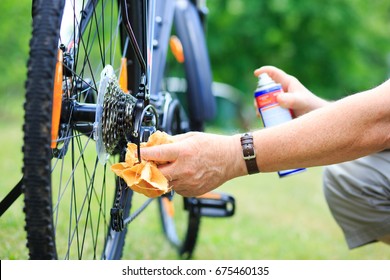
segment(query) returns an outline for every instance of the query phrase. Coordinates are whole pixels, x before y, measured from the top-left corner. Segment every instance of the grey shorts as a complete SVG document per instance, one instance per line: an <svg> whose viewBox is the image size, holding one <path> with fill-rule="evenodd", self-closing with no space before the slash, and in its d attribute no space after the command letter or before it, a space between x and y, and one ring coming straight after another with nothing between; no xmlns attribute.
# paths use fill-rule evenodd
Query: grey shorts
<svg viewBox="0 0 390 280"><path fill-rule="evenodd" d="M390 234L390 151L388 150L365 157L352 161L326 167L323 176L325 196L330 209L335 219L343 231L345 238L350 249L354 248L377 241L379 237Z"/></svg>

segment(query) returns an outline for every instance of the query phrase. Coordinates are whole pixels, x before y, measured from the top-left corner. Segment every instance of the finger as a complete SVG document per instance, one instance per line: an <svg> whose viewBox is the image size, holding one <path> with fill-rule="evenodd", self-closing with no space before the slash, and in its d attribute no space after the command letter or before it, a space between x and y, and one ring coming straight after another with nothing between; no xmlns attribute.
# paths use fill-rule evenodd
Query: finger
<svg viewBox="0 0 390 280"><path fill-rule="evenodd" d="M275 81L282 84L284 88L285 91L287 87L291 80L291 76L282 70L276 67L272 66L264 66L254 71L254 75L257 77L262 74L265 73L266 73Z"/></svg>
<svg viewBox="0 0 390 280"><path fill-rule="evenodd" d="M183 180L177 179L169 182L169 187L177 193L181 195L183 194L181 193L188 193L189 190L184 185L182 181Z"/></svg>
<svg viewBox="0 0 390 280"><path fill-rule="evenodd" d="M176 160L179 154L179 152L178 145L174 143L170 144L165 144L151 147L147 147L141 148L141 157L146 160L151 160L157 162L172 162Z"/></svg>
<svg viewBox="0 0 390 280"><path fill-rule="evenodd" d="M158 168L161 172L167 179L170 182L172 182L176 180L177 179L175 173L176 168L174 167L174 163L167 163L169 164L159 165Z"/></svg>
<svg viewBox="0 0 390 280"><path fill-rule="evenodd" d="M277 78L282 78L282 77L287 75L284 71L274 66L272 66L266 65L268 66L263 66L259 68L254 71L254 74L257 78L260 74L267 73L272 79L272 77Z"/></svg>
<svg viewBox="0 0 390 280"><path fill-rule="evenodd" d="M289 93L281 93L277 95L277 100L281 107L287 108L294 109L294 104L296 104L295 100L295 96L293 94Z"/></svg>
<svg viewBox="0 0 390 280"><path fill-rule="evenodd" d="M278 93L277 100L278 102L282 107L292 109L303 109L307 104L306 99L303 98L301 94L297 93L292 94L290 93L280 93L279 95Z"/></svg>

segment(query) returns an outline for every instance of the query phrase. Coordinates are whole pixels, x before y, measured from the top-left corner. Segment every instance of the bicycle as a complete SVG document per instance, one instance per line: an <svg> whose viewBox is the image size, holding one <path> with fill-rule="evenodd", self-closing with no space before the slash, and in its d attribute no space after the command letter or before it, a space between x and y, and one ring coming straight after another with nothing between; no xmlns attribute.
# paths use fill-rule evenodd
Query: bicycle
<svg viewBox="0 0 390 280"><path fill-rule="evenodd" d="M25 206L27 244L30 259L118 259L122 256L128 225L155 199L147 199L139 203L140 196L127 187L123 180L115 176L110 170L109 165L124 160L127 142L137 143L140 158L139 145L158 129L173 135L193 130L202 131L206 121L213 117L216 109L211 89L211 72L204 35L204 21L207 13L205 1L189 0L34 0L32 9L33 19L33 32L30 44L30 55L26 88L23 158L23 177L7 198L9 205L23 190ZM234 198L226 194L212 193L193 198L181 198L171 192L157 198L164 235L177 248L180 258L191 258L195 247L201 218L205 216L217 217L233 216L235 209ZM184 66L186 77L185 94L169 91L172 80L168 75L168 44L172 47L176 60ZM173 210L177 201L182 202L188 216L181 229ZM113 86L106 86L114 75L118 80ZM7 209L2 205L1 214Z"/></svg>

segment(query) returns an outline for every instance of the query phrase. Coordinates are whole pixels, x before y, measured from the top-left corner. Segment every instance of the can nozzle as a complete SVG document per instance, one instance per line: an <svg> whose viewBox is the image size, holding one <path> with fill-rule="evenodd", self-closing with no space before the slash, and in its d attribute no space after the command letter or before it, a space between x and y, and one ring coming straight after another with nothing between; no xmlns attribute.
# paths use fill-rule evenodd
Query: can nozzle
<svg viewBox="0 0 390 280"><path fill-rule="evenodd" d="M267 73L263 73L258 76L259 80L258 83L258 87L264 86L269 84L274 83L274 82Z"/></svg>

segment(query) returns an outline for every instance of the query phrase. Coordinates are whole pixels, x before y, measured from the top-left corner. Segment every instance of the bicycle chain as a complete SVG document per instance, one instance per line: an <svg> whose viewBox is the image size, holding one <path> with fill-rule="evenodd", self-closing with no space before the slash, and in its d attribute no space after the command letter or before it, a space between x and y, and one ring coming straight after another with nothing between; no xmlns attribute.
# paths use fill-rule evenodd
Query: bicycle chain
<svg viewBox="0 0 390 280"><path fill-rule="evenodd" d="M131 132L133 124L133 111L137 101L137 98L129 94L125 94L114 79L110 79L107 86L107 90L104 97L102 119L102 139L107 153L113 153L118 144L121 139L126 139L126 135ZM125 226L131 222L150 204L153 199L148 199L144 204L125 220L123 218L123 208L120 202L122 195L122 185L120 182L116 195L114 205L111 209L110 213L111 217L111 228L118 232L123 230Z"/></svg>
<svg viewBox="0 0 390 280"><path fill-rule="evenodd" d="M130 94L125 94L114 79L110 79L108 83L103 105L102 124L102 137L107 153L112 154L121 138L126 138L126 134L131 131L133 120L133 115L132 113L137 99Z"/></svg>
<svg viewBox="0 0 390 280"><path fill-rule="evenodd" d="M133 113L138 99L130 94L125 94L121 89L115 79L109 79L103 102L102 125L102 139L107 153L112 154L118 145L121 139L127 139L127 135L132 132L134 119L133 118ZM123 217L123 208L120 202L122 195L122 184L120 183L117 191L115 201L110 213L111 217L111 228L118 232L123 230L125 226L132 222L154 199L149 199L137 210L124 220ZM138 135L141 132L137 131Z"/></svg>

